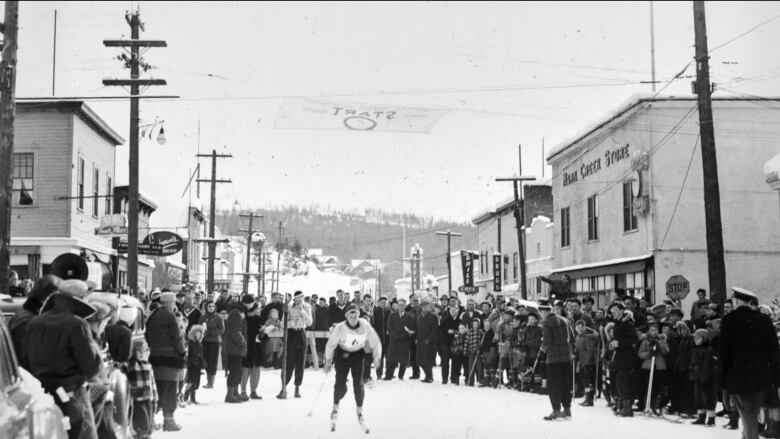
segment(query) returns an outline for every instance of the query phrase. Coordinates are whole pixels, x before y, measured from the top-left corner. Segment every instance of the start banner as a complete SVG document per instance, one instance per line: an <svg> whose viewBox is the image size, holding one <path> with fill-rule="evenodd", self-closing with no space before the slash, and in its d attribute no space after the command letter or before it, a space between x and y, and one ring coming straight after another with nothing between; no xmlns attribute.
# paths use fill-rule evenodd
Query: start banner
<svg viewBox="0 0 780 439"><path fill-rule="evenodd" d="M275 128L284 129L334 130L430 133L437 122L450 111L430 109L415 107L407 107L379 104L369 104L342 102L318 99L296 98L285 98L279 110L275 123Z"/></svg>

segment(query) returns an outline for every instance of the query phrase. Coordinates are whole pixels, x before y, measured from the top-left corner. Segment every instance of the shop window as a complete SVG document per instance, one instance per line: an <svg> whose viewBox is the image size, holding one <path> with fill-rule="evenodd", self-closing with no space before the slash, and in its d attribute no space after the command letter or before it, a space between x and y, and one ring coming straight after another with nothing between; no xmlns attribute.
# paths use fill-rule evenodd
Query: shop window
<svg viewBox="0 0 780 439"><path fill-rule="evenodd" d="M78 209L83 211L84 205L84 201L85 189L84 185L85 175L85 162L83 158L79 157L78 160L77 190L78 190L77 197L78 195Z"/></svg>
<svg viewBox="0 0 780 439"><path fill-rule="evenodd" d="M623 213L624 231L628 231L637 230L638 226L637 216L634 214L633 207L633 181L628 181L623 183Z"/></svg>
<svg viewBox="0 0 780 439"><path fill-rule="evenodd" d="M32 205L34 202L34 153L14 153L13 158L12 179L13 205Z"/></svg>
<svg viewBox="0 0 780 439"><path fill-rule="evenodd" d="M588 240L591 241L598 240L598 195L594 195L587 199L588 221Z"/></svg>
<svg viewBox="0 0 780 439"><path fill-rule="evenodd" d="M516 283L518 280L518 254L516 251L513 255L513 278Z"/></svg>
<svg viewBox="0 0 780 439"><path fill-rule="evenodd" d="M112 180L111 176L107 175L106 186L106 195L113 195L113 191ZM112 213L111 208L113 197L108 197L107 199L106 197L105 208L105 214L108 215Z"/></svg>
<svg viewBox="0 0 780 439"><path fill-rule="evenodd" d="M504 254L503 259L503 274L504 284L508 284L509 282L509 271L508 273L509 265L509 256Z"/></svg>
<svg viewBox="0 0 780 439"><path fill-rule="evenodd" d="M561 221L560 219L561 227L561 247L568 247L570 244L570 222L569 207L561 209L560 213Z"/></svg>
<svg viewBox="0 0 780 439"><path fill-rule="evenodd" d="M100 173L98 168L93 165L93 186L92 190L93 194L93 206L92 213L93 217L97 218L99 214L99 199L100 201L99 192L99 183Z"/></svg>

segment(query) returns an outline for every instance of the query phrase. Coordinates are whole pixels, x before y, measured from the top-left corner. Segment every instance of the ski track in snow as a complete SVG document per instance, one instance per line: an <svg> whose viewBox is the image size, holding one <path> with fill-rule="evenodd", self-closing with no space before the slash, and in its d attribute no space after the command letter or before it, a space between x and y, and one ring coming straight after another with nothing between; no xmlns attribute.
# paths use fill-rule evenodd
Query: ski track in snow
<svg viewBox="0 0 780 439"><path fill-rule="evenodd" d="M595 407L585 408L579 406L580 398L572 404L573 420L545 421L541 418L551 411L548 397L501 389L441 385L439 369L434 368L435 383L426 384L413 380L378 382L371 388L366 387L364 414L371 434L363 434L357 421L354 396L350 380L346 397L341 401L336 431L331 433L329 425L335 375L330 373L311 417L307 416L315 402L315 396L324 377L323 371L306 370L300 399L293 398L294 385L288 386L288 400L275 399L280 387L280 370L262 370L259 390L262 400L235 404L224 404L225 388L224 372L219 371L214 389L199 389L197 394L200 405L176 409L175 418L184 429L174 433L158 431L152 437L168 439L198 438L235 439L268 437L305 439L328 438L404 439L408 438L443 439L447 438L530 439L560 438L565 439L609 438L632 439L682 438L691 439L738 439L741 432L721 428L727 419L718 418L716 427L707 427L679 424L636 416L632 418L616 418L599 398ZM158 413L158 423L163 421Z"/></svg>

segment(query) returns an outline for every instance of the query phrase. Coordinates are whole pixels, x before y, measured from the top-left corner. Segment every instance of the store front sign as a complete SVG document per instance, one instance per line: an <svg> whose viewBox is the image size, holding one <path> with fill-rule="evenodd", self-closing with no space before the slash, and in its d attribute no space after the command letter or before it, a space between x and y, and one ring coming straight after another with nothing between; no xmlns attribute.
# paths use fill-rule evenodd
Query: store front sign
<svg viewBox="0 0 780 439"><path fill-rule="evenodd" d="M690 291L690 285L687 279L680 275L675 275L670 277L666 284L666 293L668 297L674 300L684 300Z"/></svg>
<svg viewBox="0 0 780 439"><path fill-rule="evenodd" d="M579 167L567 172L563 170L563 187L568 185L584 179L601 171L602 165L609 167L630 158L629 143L619 148L606 151L603 156L587 162L582 163Z"/></svg>

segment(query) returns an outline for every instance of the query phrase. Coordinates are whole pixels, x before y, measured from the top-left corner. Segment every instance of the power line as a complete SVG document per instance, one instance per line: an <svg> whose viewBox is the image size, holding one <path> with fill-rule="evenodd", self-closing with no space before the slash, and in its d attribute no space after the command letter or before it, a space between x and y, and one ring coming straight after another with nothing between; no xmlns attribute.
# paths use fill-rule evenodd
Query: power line
<svg viewBox="0 0 780 439"><path fill-rule="evenodd" d="M676 202L660 246L662 248L665 241L670 230L672 224L680 201L682 196L683 192L691 167L693 159L695 155L696 148L700 139L700 136L698 136L694 144L684 178L680 187L680 190Z"/></svg>
<svg viewBox="0 0 780 439"><path fill-rule="evenodd" d="M708 55L715 51L731 43L736 40L745 36L759 28L779 18L780 18L780 14L778 14L750 28L744 32L739 34L723 43L708 51Z"/></svg>

